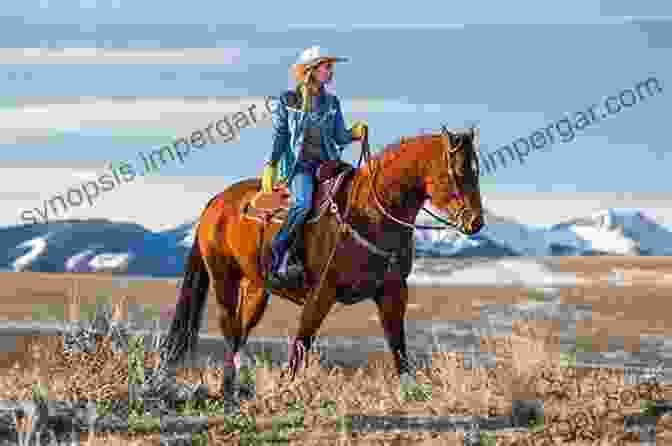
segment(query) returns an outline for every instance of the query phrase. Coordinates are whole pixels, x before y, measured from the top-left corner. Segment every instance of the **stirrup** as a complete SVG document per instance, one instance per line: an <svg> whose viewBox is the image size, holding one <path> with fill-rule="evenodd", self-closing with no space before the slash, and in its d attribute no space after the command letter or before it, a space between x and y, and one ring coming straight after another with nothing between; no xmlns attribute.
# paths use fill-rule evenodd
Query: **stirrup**
<svg viewBox="0 0 672 446"><path fill-rule="evenodd" d="M303 288L305 281L305 268L302 263L299 261L288 264L284 273L272 270L267 273L265 280L265 284L266 288L290 289Z"/></svg>
<svg viewBox="0 0 672 446"><path fill-rule="evenodd" d="M304 279L303 274L299 274L290 276L281 275L277 273L269 273L269 274L265 282L265 287L268 289L296 289L303 288L304 284Z"/></svg>

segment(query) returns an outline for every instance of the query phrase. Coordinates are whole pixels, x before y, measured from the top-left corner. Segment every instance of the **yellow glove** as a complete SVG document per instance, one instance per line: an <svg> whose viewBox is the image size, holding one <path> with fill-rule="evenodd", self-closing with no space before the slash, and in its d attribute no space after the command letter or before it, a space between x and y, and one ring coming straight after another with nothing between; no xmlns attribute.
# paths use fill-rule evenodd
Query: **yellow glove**
<svg viewBox="0 0 672 446"><path fill-rule="evenodd" d="M277 165L266 164L263 169L262 182L262 188L263 192L272 192L274 184L277 180L278 173L278 169Z"/></svg>
<svg viewBox="0 0 672 446"><path fill-rule="evenodd" d="M361 140L368 132L368 125L366 122L362 121L359 121L355 122L351 130L353 137L354 140Z"/></svg>

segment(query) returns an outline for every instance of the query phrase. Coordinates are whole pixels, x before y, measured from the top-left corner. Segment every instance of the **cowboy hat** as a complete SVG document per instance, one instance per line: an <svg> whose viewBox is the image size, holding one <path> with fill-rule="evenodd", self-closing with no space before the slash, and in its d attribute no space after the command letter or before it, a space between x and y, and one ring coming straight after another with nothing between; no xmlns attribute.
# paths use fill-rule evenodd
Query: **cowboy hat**
<svg viewBox="0 0 672 446"><path fill-rule="evenodd" d="M324 62L330 63L341 62L347 62L348 58L329 56L322 52L321 48L318 46L313 46L303 51L299 57L294 65L297 66L301 65L306 66L314 66Z"/></svg>

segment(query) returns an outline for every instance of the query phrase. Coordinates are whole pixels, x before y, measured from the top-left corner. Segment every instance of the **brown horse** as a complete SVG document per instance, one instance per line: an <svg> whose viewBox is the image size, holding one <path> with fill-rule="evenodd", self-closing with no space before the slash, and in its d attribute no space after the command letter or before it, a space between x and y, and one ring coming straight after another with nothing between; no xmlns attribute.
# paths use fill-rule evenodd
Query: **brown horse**
<svg viewBox="0 0 672 446"><path fill-rule="evenodd" d="M304 234L304 258L308 286L291 290L265 290L264 271L270 251L270 242L280 226L281 217L265 221L253 199L259 199L260 179L248 179L232 185L209 201L202 213L186 268L174 319L163 352L163 358L174 366L196 345L203 309L211 281L221 311L220 326L230 349L225 354L225 378L222 384L223 396L236 398L239 352L264 314L271 293L302 306L298 330L290 340L289 361L292 380L317 332L335 302L353 304L370 297L376 302L386 340L394 356L397 371L403 383L413 382L413 370L407 357L404 321L408 296L407 279L411 271L414 254L413 229L423 227L413 223L427 198L437 208L452 214L451 221L441 220L467 235L477 233L483 225L478 162L478 129L443 129L440 133L406 138L368 159L361 168L354 169L348 164L338 162L317 174L321 181Z"/></svg>

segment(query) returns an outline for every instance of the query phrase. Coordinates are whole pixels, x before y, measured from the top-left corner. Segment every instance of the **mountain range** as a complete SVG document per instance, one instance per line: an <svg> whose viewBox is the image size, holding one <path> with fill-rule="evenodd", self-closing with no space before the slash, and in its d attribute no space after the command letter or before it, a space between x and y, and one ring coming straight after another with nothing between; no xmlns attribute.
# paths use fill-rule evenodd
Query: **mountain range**
<svg viewBox="0 0 672 446"><path fill-rule="evenodd" d="M193 242L196 219L169 230L154 232L136 223L116 222L104 219L66 220L43 224L22 225L0 228L0 244L3 248L0 255L0 269L8 271L71 272L110 272L157 277L176 277L183 273L184 260ZM544 226L526 224L485 211L486 226L480 233L467 237L450 230L417 230L415 234L416 257L568 256L623 255L656 256L672 255L672 229L650 218L641 210L609 208L584 217ZM417 223L429 223L430 219L418 218Z"/></svg>

